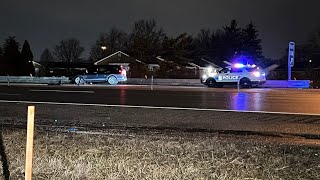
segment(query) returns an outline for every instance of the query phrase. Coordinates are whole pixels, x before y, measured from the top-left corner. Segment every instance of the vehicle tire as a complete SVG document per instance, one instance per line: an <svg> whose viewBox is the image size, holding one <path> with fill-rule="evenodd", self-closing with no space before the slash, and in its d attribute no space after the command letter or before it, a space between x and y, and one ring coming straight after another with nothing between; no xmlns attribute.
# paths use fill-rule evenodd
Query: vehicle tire
<svg viewBox="0 0 320 180"><path fill-rule="evenodd" d="M240 87L243 88L252 88L252 84L250 79L248 78L244 78L240 79Z"/></svg>
<svg viewBox="0 0 320 180"><path fill-rule="evenodd" d="M119 84L118 83L118 81L116 77L114 76L109 76L107 80L108 84L113 85Z"/></svg>
<svg viewBox="0 0 320 180"><path fill-rule="evenodd" d="M75 84L80 85L80 84L84 84L85 82L83 77L79 76L77 76L74 80Z"/></svg>
<svg viewBox="0 0 320 180"><path fill-rule="evenodd" d="M208 79L206 84L207 84L208 87L216 87L217 84L215 80L212 78L213 79Z"/></svg>

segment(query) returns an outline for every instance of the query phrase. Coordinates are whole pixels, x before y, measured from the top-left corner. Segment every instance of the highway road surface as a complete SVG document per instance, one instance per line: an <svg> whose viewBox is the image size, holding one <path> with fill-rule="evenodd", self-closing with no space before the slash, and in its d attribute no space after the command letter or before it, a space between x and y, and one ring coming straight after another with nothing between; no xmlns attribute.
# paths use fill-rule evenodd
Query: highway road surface
<svg viewBox="0 0 320 180"><path fill-rule="evenodd" d="M14 85L8 86L0 85L0 121L5 124L21 123L25 121L26 105L35 104L37 109L36 115L37 123L51 125L70 125L101 127L134 127L179 129L219 131L233 131L294 134L306 136L315 136L320 137L320 91L316 90L292 89L234 89L230 88L216 89L203 87L141 86L121 85L117 86L95 85L74 86L69 85L61 86L31 85Z"/></svg>

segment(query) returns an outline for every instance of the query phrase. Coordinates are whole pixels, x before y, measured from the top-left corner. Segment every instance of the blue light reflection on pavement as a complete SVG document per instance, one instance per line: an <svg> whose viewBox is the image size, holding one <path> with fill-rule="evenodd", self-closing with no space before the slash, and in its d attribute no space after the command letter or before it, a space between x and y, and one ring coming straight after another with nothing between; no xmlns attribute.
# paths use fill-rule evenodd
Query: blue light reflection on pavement
<svg viewBox="0 0 320 180"><path fill-rule="evenodd" d="M234 110L245 111L260 111L262 107L262 96L264 95L259 92L260 93L251 93L243 92L240 92L233 94L230 100L231 102L231 106L230 108Z"/></svg>
<svg viewBox="0 0 320 180"><path fill-rule="evenodd" d="M232 109L237 110L248 110L248 103L249 105L248 98L248 94L243 92L238 92L240 93L233 94L231 101L232 101Z"/></svg>

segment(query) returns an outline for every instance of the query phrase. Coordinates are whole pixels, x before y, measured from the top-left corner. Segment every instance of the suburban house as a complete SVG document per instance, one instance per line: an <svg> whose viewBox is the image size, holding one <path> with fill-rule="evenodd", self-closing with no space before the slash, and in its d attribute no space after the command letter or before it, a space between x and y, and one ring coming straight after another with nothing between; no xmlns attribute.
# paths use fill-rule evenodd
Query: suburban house
<svg viewBox="0 0 320 180"><path fill-rule="evenodd" d="M171 63L178 69L184 68L190 70L191 73L192 71L196 74L202 74L203 71L209 66L216 67L220 67L216 65L215 64L204 59L200 59L199 61L191 62L177 62L169 61L164 59L159 56L158 55L157 59L163 62L170 63Z"/></svg>
<svg viewBox="0 0 320 180"><path fill-rule="evenodd" d="M123 66L128 72L130 69L130 64L133 63L137 63L137 62L141 64L145 64L145 63L132 57L127 54L122 52L123 51L118 51L102 59L95 62L94 65L119 65Z"/></svg>

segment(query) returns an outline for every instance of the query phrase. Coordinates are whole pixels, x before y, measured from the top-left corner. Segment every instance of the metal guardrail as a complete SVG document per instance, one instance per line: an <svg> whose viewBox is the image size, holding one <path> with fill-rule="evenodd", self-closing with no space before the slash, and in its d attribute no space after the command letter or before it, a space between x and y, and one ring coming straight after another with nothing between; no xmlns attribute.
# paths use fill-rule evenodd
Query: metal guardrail
<svg viewBox="0 0 320 180"><path fill-rule="evenodd" d="M163 79L151 78L147 79L141 78L128 78L127 83L127 84L144 85L148 85L152 84L157 85L176 85L193 86L203 86L203 84L201 84L200 79Z"/></svg>
<svg viewBox="0 0 320 180"><path fill-rule="evenodd" d="M70 84L71 80L67 77L40 77L20 76L0 76L0 83L23 83L46 84ZM159 79L155 78L151 79L137 78L129 78L126 84L143 85L175 85L180 86L178 85L185 86L203 86L205 85L201 84L199 79ZM261 87L270 88L309 88L310 86L310 80L294 80L290 81L282 80L267 80L267 82Z"/></svg>
<svg viewBox="0 0 320 180"><path fill-rule="evenodd" d="M26 83L43 84L68 84L71 82L68 77L39 77L21 76L0 76L0 83L8 83L8 85L11 83Z"/></svg>
<svg viewBox="0 0 320 180"><path fill-rule="evenodd" d="M289 81L285 80L267 80L266 83L261 87L274 88L310 88L310 85L311 81L309 80L293 80Z"/></svg>
<svg viewBox="0 0 320 180"><path fill-rule="evenodd" d="M200 81L199 79L153 79L153 83L151 79L137 78L132 78L128 79L127 84L149 85L151 84L158 85L175 85L194 86L204 86ZM282 80L267 80L266 83L261 87L270 88L310 88L310 80L294 80L290 81Z"/></svg>

